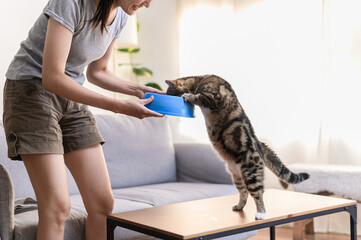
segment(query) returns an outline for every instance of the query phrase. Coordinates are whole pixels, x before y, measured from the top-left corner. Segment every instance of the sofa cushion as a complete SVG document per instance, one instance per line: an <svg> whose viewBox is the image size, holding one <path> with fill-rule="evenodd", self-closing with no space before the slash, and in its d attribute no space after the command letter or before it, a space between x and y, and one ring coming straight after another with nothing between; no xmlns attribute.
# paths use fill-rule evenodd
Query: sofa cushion
<svg viewBox="0 0 361 240"><path fill-rule="evenodd" d="M170 183L158 184L151 185L128 188L118 189L114 189L113 191L115 198L120 199L126 199L138 202L141 202L149 204L153 206L158 206L182 202L226 195L234 194L238 193L236 189L233 185L225 184L194 183L180 182L174 182Z"/></svg>
<svg viewBox="0 0 361 240"><path fill-rule="evenodd" d="M152 205L140 202L132 201L126 199L118 198L114 197L114 206L113 213L117 213L122 212L135 210L139 209L148 208L152 207ZM82 199L80 194L78 195L74 195L70 197L71 203L72 208L81 211L86 212Z"/></svg>
<svg viewBox="0 0 361 240"><path fill-rule="evenodd" d="M25 212L15 215L14 221L15 225L14 236L14 240L23 240L36 239L36 235L38 220L38 213L37 210ZM64 239L85 239L84 226L85 226L86 214L82 211L75 209L71 209L70 214L65 226L65 230Z"/></svg>
<svg viewBox="0 0 361 240"><path fill-rule="evenodd" d="M81 240L85 240L85 225L87 214L85 209L80 195L74 195L70 197L72 206L71 211L66 223L65 228L64 239L70 240L74 239ZM14 240L23 240L36 239L36 233L38 221L38 213L36 209L32 211L26 211L15 215L15 220L14 218L15 225L14 236ZM152 207L153 206L143 203L136 202L123 199L115 199L114 206L114 212L121 212L134 210ZM135 238L143 239L145 235L136 232L120 228L115 231L115 239L119 240L124 239L137 239Z"/></svg>
<svg viewBox="0 0 361 240"><path fill-rule="evenodd" d="M129 188L128 194L119 194L119 189L114 191L115 199L113 213L149 208L156 204L149 204L142 201L132 201L123 198L130 196L129 192L135 191L139 191L144 194L144 198L161 205L168 203L182 202L184 200L200 199L209 196L218 196L223 194L221 193L231 194L235 193L235 189L228 185L217 184L176 183L158 184L149 186ZM74 195L70 197L72 207L71 212L66 223L64 237L65 240L85 240L85 224L87 215L80 195ZM33 210L20 213L15 216L15 223L14 240L35 240L38 221L38 214L37 210ZM115 240L155 240L156 238L123 228L117 227L114 232L114 236ZM232 240L241 240L249 237L255 235L256 231L251 231L226 237L219 239ZM157 200L155 196L159 194L163 194ZM171 194L166 194L169 189ZM158 200L162 198L164 200Z"/></svg>
<svg viewBox="0 0 361 240"><path fill-rule="evenodd" d="M169 126L167 117L159 118L146 118L142 120L124 115L119 114L115 115L97 115L96 120L101 133L105 141L103 148L112 185L112 188L119 188L174 181L176 180L176 169L174 148L171 139Z"/></svg>
<svg viewBox="0 0 361 240"><path fill-rule="evenodd" d="M226 162L222 160L218 153L214 149L211 144L189 143L174 143L177 166L177 181L188 182L205 182L210 183L229 184L233 184L231 176L226 169Z"/></svg>

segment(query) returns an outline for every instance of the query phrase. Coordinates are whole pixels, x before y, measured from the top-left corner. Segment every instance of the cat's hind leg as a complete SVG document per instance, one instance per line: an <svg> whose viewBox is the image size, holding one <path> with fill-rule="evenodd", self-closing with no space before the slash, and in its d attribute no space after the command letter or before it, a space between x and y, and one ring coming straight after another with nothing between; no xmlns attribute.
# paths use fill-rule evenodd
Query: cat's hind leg
<svg viewBox="0 0 361 240"><path fill-rule="evenodd" d="M248 197L248 193L246 187L242 178L241 170L240 165L233 162L228 162L227 167L232 176L232 178L233 182L237 189L239 193L239 201L237 205L233 206L232 210L235 211L242 211L244 207L246 204Z"/></svg>
<svg viewBox="0 0 361 240"><path fill-rule="evenodd" d="M235 185L239 193L239 201L237 205L233 206L232 210L235 211L242 211L247 202L248 194L246 187L242 182L242 184L238 184L241 180L240 178L235 181Z"/></svg>
<svg viewBox="0 0 361 240"><path fill-rule="evenodd" d="M243 178L248 191L253 198L255 202L257 208L257 212L255 216L256 219L260 220L265 218L266 214L266 212L263 199L264 187L264 165L262 164L247 164L247 166L243 166L241 167L242 173Z"/></svg>

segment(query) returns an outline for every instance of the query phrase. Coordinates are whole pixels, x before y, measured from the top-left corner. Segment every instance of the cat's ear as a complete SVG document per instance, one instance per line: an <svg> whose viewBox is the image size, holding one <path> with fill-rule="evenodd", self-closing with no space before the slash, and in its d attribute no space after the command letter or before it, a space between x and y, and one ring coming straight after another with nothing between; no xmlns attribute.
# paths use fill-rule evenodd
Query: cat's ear
<svg viewBox="0 0 361 240"><path fill-rule="evenodd" d="M165 82L169 85L167 86L175 88L176 86L176 85L173 81L169 80L165 80Z"/></svg>

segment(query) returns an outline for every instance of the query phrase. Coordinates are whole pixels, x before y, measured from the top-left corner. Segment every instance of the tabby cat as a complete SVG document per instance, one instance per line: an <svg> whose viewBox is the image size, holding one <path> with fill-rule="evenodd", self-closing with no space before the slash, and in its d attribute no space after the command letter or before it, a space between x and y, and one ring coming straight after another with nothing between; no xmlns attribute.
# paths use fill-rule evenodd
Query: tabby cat
<svg viewBox="0 0 361 240"><path fill-rule="evenodd" d="M292 184L298 183L309 178L309 174L305 173L301 173L297 174L292 172L285 166L274 152L265 144L257 139L253 128L248 118L239 102L235 93L229 83L223 79L215 75L205 75L187 77L165 82L169 85L166 94L171 95L184 97L185 101L199 106L205 118L208 135L214 147L227 164L227 169L231 173L233 181L238 191L240 196L238 204L233 207L233 211L240 211L245 207L249 192L254 199L257 208L256 219L264 219L266 211L263 200L264 184L264 164L284 182Z"/></svg>

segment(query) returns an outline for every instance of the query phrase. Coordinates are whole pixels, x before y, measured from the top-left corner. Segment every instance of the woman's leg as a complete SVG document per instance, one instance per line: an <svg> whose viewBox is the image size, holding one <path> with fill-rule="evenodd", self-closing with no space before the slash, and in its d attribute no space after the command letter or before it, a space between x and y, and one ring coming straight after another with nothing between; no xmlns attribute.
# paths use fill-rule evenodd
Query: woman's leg
<svg viewBox="0 0 361 240"><path fill-rule="evenodd" d="M37 233L37 240L63 240L65 223L70 211L70 202L68 190L66 171L63 155L55 154L23 154L22 158L28 173L38 201L38 207L39 221Z"/></svg>
<svg viewBox="0 0 361 240"><path fill-rule="evenodd" d="M110 181L102 149L100 143L92 146L71 152L64 155L66 165L72 174L76 182L82 197L86 209L88 213L88 216L86 224L86 240L99 240L106 239L106 215L113 212L114 199L111 188Z"/></svg>

